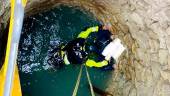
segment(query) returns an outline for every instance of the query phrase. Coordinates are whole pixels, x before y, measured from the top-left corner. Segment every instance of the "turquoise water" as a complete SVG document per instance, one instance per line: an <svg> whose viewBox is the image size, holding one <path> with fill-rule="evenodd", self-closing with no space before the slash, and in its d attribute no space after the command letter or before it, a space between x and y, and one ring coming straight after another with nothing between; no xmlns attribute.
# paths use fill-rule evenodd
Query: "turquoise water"
<svg viewBox="0 0 170 96"><path fill-rule="evenodd" d="M65 43L69 41L74 39L85 27L92 26L99 24L99 22L89 13L81 10L75 7L62 6L55 8L45 12L41 13L25 18L21 37L20 41L18 57L18 63L22 90L23 96L71 96L75 85L80 68L80 65L69 65L59 69L56 69L52 66L47 63L48 56L48 52L51 48L51 46L56 46L61 43ZM92 83L92 84L104 90L108 86L107 81L111 74L111 72L93 68L89 68L88 67ZM85 74L85 68L84 68L79 88L78 92L78 96L90 96L90 91L88 87L87 78Z"/></svg>

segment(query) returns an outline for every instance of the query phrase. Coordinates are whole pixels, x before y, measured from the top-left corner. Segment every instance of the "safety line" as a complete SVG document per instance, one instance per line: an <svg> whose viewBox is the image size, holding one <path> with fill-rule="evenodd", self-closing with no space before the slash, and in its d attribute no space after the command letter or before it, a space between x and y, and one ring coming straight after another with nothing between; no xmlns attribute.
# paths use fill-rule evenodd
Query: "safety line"
<svg viewBox="0 0 170 96"><path fill-rule="evenodd" d="M79 73L75 87L73 92L72 96L77 96L77 93L80 82L82 73L83 65L82 63Z"/></svg>
<svg viewBox="0 0 170 96"><path fill-rule="evenodd" d="M86 73L88 81L90 86L91 96L95 96L92 84L90 78L89 73L86 66L85 65L86 71Z"/></svg>

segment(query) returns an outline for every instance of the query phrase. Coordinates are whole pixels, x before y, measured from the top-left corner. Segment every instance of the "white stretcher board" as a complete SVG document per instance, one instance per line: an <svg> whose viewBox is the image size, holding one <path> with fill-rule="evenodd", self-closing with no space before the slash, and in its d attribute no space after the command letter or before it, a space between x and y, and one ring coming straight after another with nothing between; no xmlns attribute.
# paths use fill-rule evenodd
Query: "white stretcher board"
<svg viewBox="0 0 170 96"><path fill-rule="evenodd" d="M104 55L106 60L110 60L111 57L115 59L116 61L117 63L117 61L120 56L125 50L126 49L123 45L122 43L121 45L121 40L118 38L116 38L116 39L108 44L105 48L102 53L103 57Z"/></svg>

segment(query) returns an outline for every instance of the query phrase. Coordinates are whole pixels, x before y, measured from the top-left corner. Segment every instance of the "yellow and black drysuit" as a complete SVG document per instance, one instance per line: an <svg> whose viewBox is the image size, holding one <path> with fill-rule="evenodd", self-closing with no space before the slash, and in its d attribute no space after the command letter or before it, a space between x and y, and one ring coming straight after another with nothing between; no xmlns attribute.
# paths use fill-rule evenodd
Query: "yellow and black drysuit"
<svg viewBox="0 0 170 96"><path fill-rule="evenodd" d="M110 37L111 35L111 34L108 30L104 30L103 31L102 26L94 26L96 27L91 27L86 29L86 30L81 32L76 39L73 40L68 43L65 47L61 47L57 48L54 50L55 54L49 59L50 63L52 63L57 66L62 66L64 62L64 64L84 64L87 66L91 67L95 67L102 68L107 70L109 69L113 69L112 65L114 64L114 60L112 57L110 61L105 60L105 57L101 54L105 47L112 41ZM91 33L93 38L87 38L91 36ZM93 40L88 40L91 39Z"/></svg>

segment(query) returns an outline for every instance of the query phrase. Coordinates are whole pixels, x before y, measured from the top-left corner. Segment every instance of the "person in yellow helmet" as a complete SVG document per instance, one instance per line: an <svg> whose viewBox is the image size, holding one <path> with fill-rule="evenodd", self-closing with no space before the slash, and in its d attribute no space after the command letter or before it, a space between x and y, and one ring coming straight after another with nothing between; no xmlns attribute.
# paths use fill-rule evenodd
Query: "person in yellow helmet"
<svg viewBox="0 0 170 96"><path fill-rule="evenodd" d="M65 46L59 47L53 50L51 53L54 53L49 59L48 61L49 63L54 65L58 67L63 66L64 64L68 65L69 64L84 64L89 67L94 67L101 68L105 70L112 70L113 68L113 64L115 64L115 62L114 58L112 58L108 60L105 59L105 55L104 57L101 53L106 46L112 41L111 36L111 32L110 34L109 27L105 25L103 26L96 26L87 28L86 30L81 32L77 37L77 38L71 41ZM89 40L89 36L92 34L94 35L92 40Z"/></svg>

